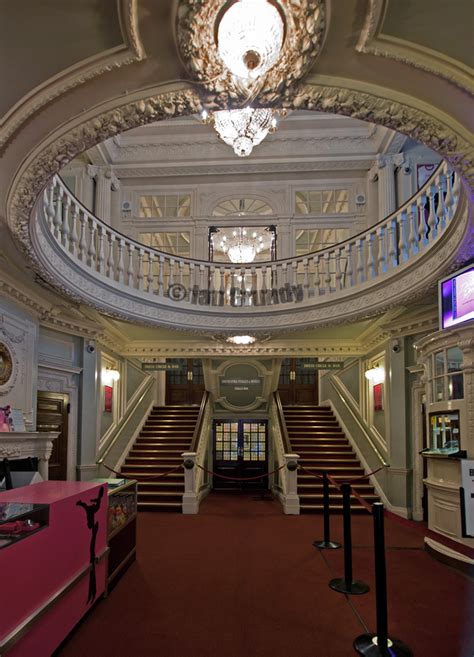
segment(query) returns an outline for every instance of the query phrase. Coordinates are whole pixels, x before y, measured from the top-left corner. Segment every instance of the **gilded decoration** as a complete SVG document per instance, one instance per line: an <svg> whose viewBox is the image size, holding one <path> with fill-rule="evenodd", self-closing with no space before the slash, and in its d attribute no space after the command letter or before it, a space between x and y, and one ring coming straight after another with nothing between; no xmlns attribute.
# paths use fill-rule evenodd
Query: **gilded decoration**
<svg viewBox="0 0 474 657"><path fill-rule="evenodd" d="M230 6L232 2L225 3L221 0L180 0L176 20L176 33L179 50L184 64L193 79L197 80L210 94L210 102L213 95L218 96L220 107L230 104L236 105L256 99L260 106L270 106L281 102L281 98L290 98L295 84L309 71L321 49L325 32L326 23L325 0L279 0L279 5L285 17L286 25L286 33L281 54L276 64L262 77L252 81L245 81L231 74L225 66L218 53L216 44L215 27L223 7ZM213 107L211 103L205 107Z"/></svg>
<svg viewBox="0 0 474 657"><path fill-rule="evenodd" d="M12 376L13 370L13 362L12 355L9 349L5 343L0 342L0 386L6 385L10 380Z"/></svg>

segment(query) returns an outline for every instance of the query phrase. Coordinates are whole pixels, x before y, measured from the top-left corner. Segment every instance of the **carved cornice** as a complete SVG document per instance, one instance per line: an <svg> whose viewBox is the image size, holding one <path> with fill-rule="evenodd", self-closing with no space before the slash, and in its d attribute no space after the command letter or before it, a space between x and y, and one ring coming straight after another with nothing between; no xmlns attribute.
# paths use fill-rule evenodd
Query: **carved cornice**
<svg viewBox="0 0 474 657"><path fill-rule="evenodd" d="M413 42L381 33L389 0L369 0L370 4L365 23L360 35L356 48L358 52L389 58L442 77L457 86L473 94L474 90L474 85L472 81L472 70L465 64L446 55L439 51L430 49Z"/></svg>
<svg viewBox="0 0 474 657"><path fill-rule="evenodd" d="M137 0L118 0L118 6L119 18L124 42L123 44L83 60L58 73L35 88L17 102L0 120L0 151L12 136L28 118L42 107L64 93L94 78L114 69L143 59L145 55L138 33L137 12Z"/></svg>

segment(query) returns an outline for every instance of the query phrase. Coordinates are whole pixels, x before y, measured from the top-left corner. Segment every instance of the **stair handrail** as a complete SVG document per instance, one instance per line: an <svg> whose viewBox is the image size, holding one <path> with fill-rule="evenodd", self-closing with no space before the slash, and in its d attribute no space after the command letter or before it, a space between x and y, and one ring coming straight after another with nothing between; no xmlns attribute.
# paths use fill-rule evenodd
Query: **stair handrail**
<svg viewBox="0 0 474 657"><path fill-rule="evenodd" d="M340 399L353 418L355 420L370 446L374 452L381 464L386 467L390 467L390 465L378 448L366 428L345 398L342 389L335 378L332 375L329 380L331 384L338 394Z"/></svg>
<svg viewBox="0 0 474 657"><path fill-rule="evenodd" d="M284 449L286 454L292 453L292 450L287 428L280 396L278 391L274 391L273 395L276 406L277 415L281 433L283 444Z"/></svg>
<svg viewBox="0 0 474 657"><path fill-rule="evenodd" d="M112 435L111 439L105 449L96 461L96 465L102 465L102 464L114 445L116 443L124 429L133 416L134 413L146 396L155 382L154 378L150 377L149 381L146 382L142 393L132 406L128 408L120 424Z"/></svg>
<svg viewBox="0 0 474 657"><path fill-rule="evenodd" d="M204 488L203 483L205 472L202 468L205 466L209 442L202 439L204 436L211 437L212 406L210 400L211 396L209 391L205 391L201 403L200 410L193 438L191 451L195 453L195 493L198 505L199 503L202 489Z"/></svg>
<svg viewBox="0 0 474 657"><path fill-rule="evenodd" d="M195 428L193 434L190 451L193 452L198 452L201 435L201 430L205 412L208 403L210 398L210 392L206 390L203 395L201 400L199 412Z"/></svg>

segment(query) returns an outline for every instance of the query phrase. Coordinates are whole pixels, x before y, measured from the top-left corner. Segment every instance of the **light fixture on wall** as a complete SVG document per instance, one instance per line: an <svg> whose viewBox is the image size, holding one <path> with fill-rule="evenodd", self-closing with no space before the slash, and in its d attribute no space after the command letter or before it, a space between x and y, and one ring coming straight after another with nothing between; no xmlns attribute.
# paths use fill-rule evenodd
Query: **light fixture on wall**
<svg viewBox="0 0 474 657"><path fill-rule="evenodd" d="M244 345L244 346L252 344L257 340L254 336L246 335L236 335L227 338L227 342L229 342L236 345Z"/></svg>
<svg viewBox="0 0 474 657"><path fill-rule="evenodd" d="M112 385L120 379L120 373L117 369L107 368L102 370L101 376L102 384L105 385Z"/></svg>
<svg viewBox="0 0 474 657"><path fill-rule="evenodd" d="M365 377L374 385L384 382L385 378L385 371L383 367L377 366L367 370L365 373Z"/></svg>
<svg viewBox="0 0 474 657"><path fill-rule="evenodd" d="M213 112L204 111L201 115L202 122L211 124L224 142L233 147L235 154L242 158L250 155L254 147L261 143L268 133L276 132L278 121L278 117L286 115L284 111L265 108L256 108L247 107L242 109L221 110Z"/></svg>

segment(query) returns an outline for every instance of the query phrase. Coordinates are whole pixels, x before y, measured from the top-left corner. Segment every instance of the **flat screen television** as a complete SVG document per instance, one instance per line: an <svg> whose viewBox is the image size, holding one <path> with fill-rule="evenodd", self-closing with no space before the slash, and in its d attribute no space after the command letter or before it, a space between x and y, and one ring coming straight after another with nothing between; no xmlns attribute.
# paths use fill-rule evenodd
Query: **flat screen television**
<svg viewBox="0 0 474 657"><path fill-rule="evenodd" d="M443 279L439 283L439 297L440 329L444 329L452 327L465 322L474 320L474 263L471 264Z"/></svg>

